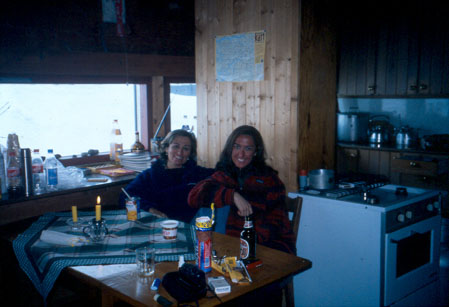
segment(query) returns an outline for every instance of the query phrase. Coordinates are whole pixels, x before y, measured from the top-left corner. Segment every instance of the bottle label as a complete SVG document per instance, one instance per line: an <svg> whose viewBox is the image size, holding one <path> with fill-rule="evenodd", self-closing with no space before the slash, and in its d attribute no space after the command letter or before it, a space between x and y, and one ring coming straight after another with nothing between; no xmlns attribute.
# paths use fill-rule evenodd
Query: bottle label
<svg viewBox="0 0 449 307"><path fill-rule="evenodd" d="M246 222L245 220L244 227L245 228L252 228L253 226L253 222L251 220L247 220Z"/></svg>
<svg viewBox="0 0 449 307"><path fill-rule="evenodd" d="M47 184L50 185L57 185L58 183L57 169L55 168L53 169L47 169Z"/></svg>
<svg viewBox="0 0 449 307"><path fill-rule="evenodd" d="M43 164L33 164L32 167L32 173L43 173Z"/></svg>
<svg viewBox="0 0 449 307"><path fill-rule="evenodd" d="M240 238L240 259L246 259L248 258L250 249L248 241L242 238Z"/></svg>
<svg viewBox="0 0 449 307"><path fill-rule="evenodd" d="M198 266L202 271L206 272L206 273L211 271L212 270L211 263L211 250L212 244L211 239L207 239L209 240L203 241L197 240L197 247L198 253L197 257L198 261Z"/></svg>
<svg viewBox="0 0 449 307"><path fill-rule="evenodd" d="M16 177L20 176L20 169L16 167L9 167L7 170L7 177L10 178Z"/></svg>

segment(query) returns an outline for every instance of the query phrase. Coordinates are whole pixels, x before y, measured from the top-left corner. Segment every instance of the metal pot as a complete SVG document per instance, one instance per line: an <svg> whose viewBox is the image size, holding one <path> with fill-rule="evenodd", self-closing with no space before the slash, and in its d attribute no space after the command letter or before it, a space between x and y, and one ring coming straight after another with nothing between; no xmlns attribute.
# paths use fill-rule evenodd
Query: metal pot
<svg viewBox="0 0 449 307"><path fill-rule="evenodd" d="M309 184L310 188L320 190L331 189L334 187L335 183L334 172L333 170L325 169L317 169L309 172Z"/></svg>
<svg viewBox="0 0 449 307"><path fill-rule="evenodd" d="M343 142L357 142L366 140L366 130L368 126L368 114L364 113L337 113L337 140Z"/></svg>

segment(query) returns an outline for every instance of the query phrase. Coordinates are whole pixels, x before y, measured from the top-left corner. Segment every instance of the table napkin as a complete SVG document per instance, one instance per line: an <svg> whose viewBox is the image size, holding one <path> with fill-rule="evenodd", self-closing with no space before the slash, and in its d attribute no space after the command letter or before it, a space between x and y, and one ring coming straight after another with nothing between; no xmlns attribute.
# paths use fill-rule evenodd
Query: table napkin
<svg viewBox="0 0 449 307"><path fill-rule="evenodd" d="M72 235L64 233L58 231L48 230L43 230L40 237L40 240L47 243L59 245L70 246L80 246L89 243L90 241L89 239L83 236Z"/></svg>

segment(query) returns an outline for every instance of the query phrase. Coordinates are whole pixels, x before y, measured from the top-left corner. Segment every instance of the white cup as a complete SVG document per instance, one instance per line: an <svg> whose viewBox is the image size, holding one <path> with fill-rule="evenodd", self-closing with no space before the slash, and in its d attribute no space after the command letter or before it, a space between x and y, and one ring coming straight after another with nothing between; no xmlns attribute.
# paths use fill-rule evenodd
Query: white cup
<svg viewBox="0 0 449 307"><path fill-rule="evenodd" d="M161 223L163 235L164 239L169 240L171 240L176 239L177 235L177 229L179 225L179 222L175 220L167 220Z"/></svg>
<svg viewBox="0 0 449 307"><path fill-rule="evenodd" d="M155 248L145 247L141 247L143 248L137 248L136 251L136 260L138 275L141 277L146 277L150 276L154 274L155 266L155 260L154 262L155 254Z"/></svg>

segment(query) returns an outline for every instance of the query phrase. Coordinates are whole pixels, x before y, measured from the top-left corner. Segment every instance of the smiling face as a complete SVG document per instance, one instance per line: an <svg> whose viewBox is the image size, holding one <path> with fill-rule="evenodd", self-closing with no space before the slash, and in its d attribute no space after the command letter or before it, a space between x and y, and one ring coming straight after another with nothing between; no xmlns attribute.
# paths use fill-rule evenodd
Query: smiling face
<svg viewBox="0 0 449 307"><path fill-rule="evenodd" d="M176 136L172 142L165 151L166 151L168 157L167 164L167 168L171 169L174 168L181 168L183 164L187 161L191 153L191 141L188 137L182 136Z"/></svg>
<svg viewBox="0 0 449 307"><path fill-rule="evenodd" d="M232 148L232 160L235 166L241 169L245 167L250 164L256 152L256 149L254 141L252 137L248 135L241 135L236 138L235 142Z"/></svg>

